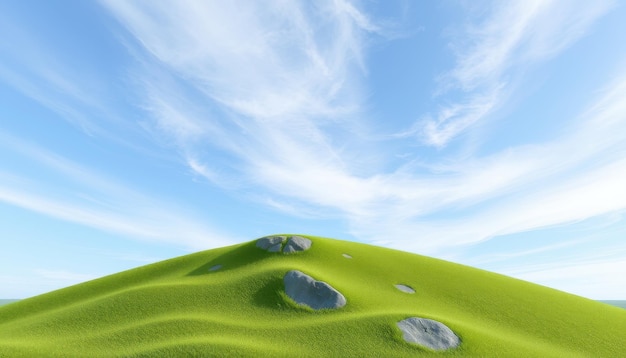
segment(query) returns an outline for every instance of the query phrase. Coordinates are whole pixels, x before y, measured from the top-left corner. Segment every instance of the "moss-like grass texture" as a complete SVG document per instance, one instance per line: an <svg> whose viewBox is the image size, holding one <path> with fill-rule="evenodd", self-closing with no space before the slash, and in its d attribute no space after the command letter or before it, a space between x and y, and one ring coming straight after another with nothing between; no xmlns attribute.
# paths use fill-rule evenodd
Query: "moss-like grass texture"
<svg viewBox="0 0 626 358"><path fill-rule="evenodd" d="M0 307L0 356L14 357L129 356L292 356L374 357L457 356L547 357L619 357L626 353L626 310L497 274L414 254L357 243L312 237L313 245L309 251L288 255L267 252L255 247L255 241L188 255L123 272ZM299 308L284 295L282 279L286 271L297 269L332 285L347 297L347 305L341 309L317 311ZM430 318L446 324L463 340L458 348L442 352L436 352L404 342L395 322L411 316ZM401 292L393 284L406 284L416 289L414 294ZM218 264L223 266L215 272L208 269Z"/></svg>

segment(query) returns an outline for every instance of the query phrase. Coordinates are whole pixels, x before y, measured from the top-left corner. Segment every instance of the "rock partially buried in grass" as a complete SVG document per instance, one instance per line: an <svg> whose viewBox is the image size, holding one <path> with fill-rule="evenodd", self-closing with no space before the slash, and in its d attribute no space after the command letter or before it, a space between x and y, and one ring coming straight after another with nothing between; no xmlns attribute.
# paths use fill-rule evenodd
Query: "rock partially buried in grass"
<svg viewBox="0 0 626 358"><path fill-rule="evenodd" d="M275 236L269 236L258 239L256 243L257 247L272 253L281 252L285 254L308 250L311 246L312 242L310 239L299 236L288 236L279 235Z"/></svg>
<svg viewBox="0 0 626 358"><path fill-rule="evenodd" d="M415 290L411 287L407 285L401 284L395 284L394 286L399 290L404 292L407 293L411 294L415 293Z"/></svg>
<svg viewBox="0 0 626 358"><path fill-rule="evenodd" d="M220 264L216 264L218 265L215 265L209 268L209 271L215 271L220 269L221 267L222 269L222 265Z"/></svg>
<svg viewBox="0 0 626 358"><path fill-rule="evenodd" d="M256 245L259 248L272 252L279 252L282 246L282 243L286 240L286 236L269 236L258 239ZM276 250L276 246L279 249L276 251L269 251L272 250Z"/></svg>
<svg viewBox="0 0 626 358"><path fill-rule="evenodd" d="M397 323L397 325L403 333L403 338L406 342L418 344L436 350L445 350L457 347L460 343L459 337L449 328L440 322L424 318L415 317L411 317Z"/></svg>
<svg viewBox="0 0 626 358"><path fill-rule="evenodd" d="M344 253L343 252L342 256L348 259L351 259L352 257L351 255Z"/></svg>
<svg viewBox="0 0 626 358"><path fill-rule="evenodd" d="M315 310L324 309L336 309L345 306L346 300L344 296L326 282L318 281L311 277L297 270L288 271L284 277L285 293L298 304L305 305Z"/></svg>
<svg viewBox="0 0 626 358"><path fill-rule="evenodd" d="M283 250L283 253L291 253L299 251L303 251L307 250L311 247L312 243L309 239L303 237L297 236L291 236L287 242Z"/></svg>

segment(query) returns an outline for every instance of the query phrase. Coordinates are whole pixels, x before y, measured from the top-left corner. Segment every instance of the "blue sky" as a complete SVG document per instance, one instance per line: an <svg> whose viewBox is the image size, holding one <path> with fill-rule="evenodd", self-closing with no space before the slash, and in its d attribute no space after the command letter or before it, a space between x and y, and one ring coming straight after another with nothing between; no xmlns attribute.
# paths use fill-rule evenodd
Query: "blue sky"
<svg viewBox="0 0 626 358"><path fill-rule="evenodd" d="M0 265L0 298L24 298L119 271L200 250L224 246L275 233L302 233L374 244L432 256L490 270L595 299L626 299L626 180L626 7L616 1L360 1L144 1L104 0L100 2L9 0L0 2L0 231L2 246Z"/></svg>

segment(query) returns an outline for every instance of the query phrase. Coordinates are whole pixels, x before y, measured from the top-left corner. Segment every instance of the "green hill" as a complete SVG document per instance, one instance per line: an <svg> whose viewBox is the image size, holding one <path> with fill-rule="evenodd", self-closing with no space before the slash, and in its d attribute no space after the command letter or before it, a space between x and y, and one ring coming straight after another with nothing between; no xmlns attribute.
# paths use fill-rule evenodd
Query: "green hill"
<svg viewBox="0 0 626 358"><path fill-rule="evenodd" d="M357 243L310 237L314 243L309 250L288 255L267 252L255 246L256 241L191 254L130 270L0 307L0 357L76 356L323 356L346 357L457 356L546 357L618 357L626 353L626 310L504 276L423 256ZM284 293L283 275L294 268L328 283L345 295L348 304L340 309L315 311L297 306ZM438 352L405 341L395 323L413 315L443 322L461 338L460 347ZM410 285L416 292L412 294L398 290L394 284Z"/></svg>

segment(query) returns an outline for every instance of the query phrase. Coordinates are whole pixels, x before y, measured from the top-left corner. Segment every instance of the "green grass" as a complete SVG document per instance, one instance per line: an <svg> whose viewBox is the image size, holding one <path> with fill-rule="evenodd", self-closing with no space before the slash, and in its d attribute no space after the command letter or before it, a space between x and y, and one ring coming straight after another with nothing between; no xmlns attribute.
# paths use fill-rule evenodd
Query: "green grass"
<svg viewBox="0 0 626 358"><path fill-rule="evenodd" d="M469 267L409 253L349 242L312 237L314 246L308 251L292 255L272 254L256 248L253 242L191 254L109 276L0 307L0 356L91 356L126 356L137 357L168 356L369 356L374 357L459 356L546 357L618 357L626 350L626 310L526 282ZM284 297L282 276L291 269L297 269L332 285L346 296L348 304L340 310L313 311L299 308ZM462 338L459 348L443 352L434 352L403 341L395 322L411 316L431 318L444 323ZM417 290L415 294L404 293L392 286L398 283L410 285ZM224 265L219 271L209 272L209 268L217 264ZM343 252L352 255L352 259L343 258Z"/></svg>

